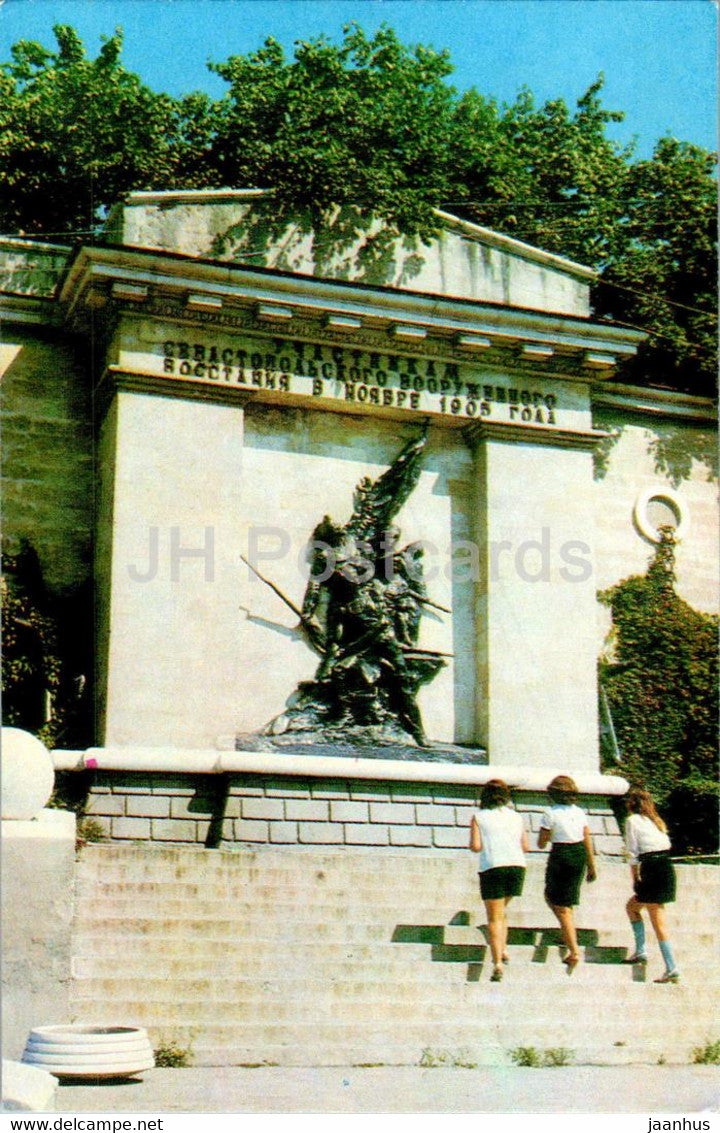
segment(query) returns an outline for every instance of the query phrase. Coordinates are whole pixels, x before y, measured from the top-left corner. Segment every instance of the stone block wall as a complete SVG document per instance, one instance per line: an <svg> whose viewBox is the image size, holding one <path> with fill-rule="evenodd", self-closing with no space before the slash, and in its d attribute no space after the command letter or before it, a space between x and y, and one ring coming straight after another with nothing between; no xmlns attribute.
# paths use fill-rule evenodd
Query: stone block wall
<svg viewBox="0 0 720 1133"><path fill-rule="evenodd" d="M28 539L39 556L45 582L53 594L77 588L90 577L93 510L93 453L90 379L70 340L35 334L8 325L4 328L0 356L2 383L1 415L3 440L3 469L2 478L4 535L12 548L22 538Z"/></svg>
<svg viewBox="0 0 720 1133"><path fill-rule="evenodd" d="M84 813L94 818L111 841L141 840L167 844L242 845L289 847L333 846L467 851L470 820L477 793L472 786L250 774L225 776L157 773L95 772ZM580 801L587 810L597 854L616 857L622 854L622 838L608 798L589 794ZM515 791L514 802L524 815L532 847L548 797L542 793Z"/></svg>

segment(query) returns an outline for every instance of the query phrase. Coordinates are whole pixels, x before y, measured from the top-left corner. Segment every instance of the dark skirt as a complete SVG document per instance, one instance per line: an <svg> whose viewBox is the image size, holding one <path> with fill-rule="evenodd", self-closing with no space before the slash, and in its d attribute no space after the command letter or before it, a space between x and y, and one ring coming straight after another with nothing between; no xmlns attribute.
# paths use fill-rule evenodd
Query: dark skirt
<svg viewBox="0 0 720 1133"><path fill-rule="evenodd" d="M587 867L587 856L584 842L576 843L556 843L552 845L547 864L545 882L545 899L550 904L562 907L571 907L578 904L581 884Z"/></svg>
<svg viewBox="0 0 720 1133"><path fill-rule="evenodd" d="M674 867L669 855L668 851L659 851L640 855L639 861L639 877L634 886L635 895L639 902L649 904L664 904L674 902L676 897L676 876Z"/></svg>
<svg viewBox="0 0 720 1133"><path fill-rule="evenodd" d="M479 873L481 898L485 900L508 898L522 895L525 873L525 867L508 866L506 867L496 867Z"/></svg>

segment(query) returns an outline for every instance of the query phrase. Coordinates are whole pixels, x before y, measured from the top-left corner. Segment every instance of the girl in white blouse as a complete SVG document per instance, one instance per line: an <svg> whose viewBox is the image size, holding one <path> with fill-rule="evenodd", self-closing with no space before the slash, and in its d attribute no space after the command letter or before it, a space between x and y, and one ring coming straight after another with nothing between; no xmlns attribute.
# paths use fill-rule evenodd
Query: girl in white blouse
<svg viewBox="0 0 720 1133"><path fill-rule="evenodd" d="M541 818L538 846L541 850L551 844L546 870L545 885L545 899L558 920L567 952L563 959L570 974L580 960L573 911L573 907L579 903L580 886L584 877L591 883L596 877L594 853L587 815L576 803L578 789L573 779L565 775L555 776L547 788L552 804L545 810Z"/></svg>
<svg viewBox="0 0 720 1133"><path fill-rule="evenodd" d="M481 897L485 905L488 924L488 934L493 965L491 982L499 982L503 977L503 964L509 960L506 952L508 930L507 907L512 897L521 895L525 876L525 854L529 849L521 815L510 807L511 795L508 785L500 779L492 779L482 787L478 810L472 814L470 833L470 849L479 856L478 863Z"/></svg>
<svg viewBox="0 0 720 1133"><path fill-rule="evenodd" d="M647 909L666 967L665 974L654 981L658 983L678 983L679 975L667 935L664 905L676 899L676 879L674 867L669 855L671 845L665 824L658 814L651 795L646 790L632 789L627 796L627 806L630 813L626 821L624 835L631 866L634 893L627 903L626 908L635 940L635 953L624 962L644 965L647 961L645 941L645 927L642 915L643 907Z"/></svg>

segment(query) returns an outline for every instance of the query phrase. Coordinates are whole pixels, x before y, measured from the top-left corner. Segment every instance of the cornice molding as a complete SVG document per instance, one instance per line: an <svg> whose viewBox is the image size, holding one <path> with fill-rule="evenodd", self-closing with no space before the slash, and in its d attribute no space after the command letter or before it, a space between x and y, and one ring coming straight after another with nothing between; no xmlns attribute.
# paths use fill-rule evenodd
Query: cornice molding
<svg viewBox="0 0 720 1133"><path fill-rule="evenodd" d="M710 398L698 397L673 391L614 384L592 388L591 399L593 407L615 408L627 413L677 418L687 421L717 425L717 405Z"/></svg>
<svg viewBox="0 0 720 1133"><path fill-rule="evenodd" d="M51 296L23 295L14 293L0 292L0 323L30 325L42 328L58 329L63 326L63 317L57 303Z"/></svg>
<svg viewBox="0 0 720 1133"><path fill-rule="evenodd" d="M83 247L71 262L59 296L69 318L75 317L84 306L110 303L113 286L120 291L120 299L140 307L146 296L178 297L185 303L189 319L203 298L221 319L221 310L266 305L289 314L282 320L286 333L292 333L292 320L297 317L338 318L350 321L346 340L368 328L398 330L453 339L457 345L462 337L469 356L477 354L468 336L474 336L478 346L513 344L522 347L552 347L557 353L573 356L588 355L580 361L587 372L574 376L576 380L597 382L596 356L607 356L609 376L615 359L634 354L643 337L642 333L566 315L546 313L469 300L449 298L254 268L196 260L189 257L117 247ZM353 321L361 327L352 329Z"/></svg>
<svg viewBox="0 0 720 1133"><path fill-rule="evenodd" d="M592 452L600 442L610 434L602 431L584 431L502 423L498 422L474 422L463 427L463 435L472 448L482 441L498 441L516 444L521 443L525 444L548 445L557 448L566 448Z"/></svg>

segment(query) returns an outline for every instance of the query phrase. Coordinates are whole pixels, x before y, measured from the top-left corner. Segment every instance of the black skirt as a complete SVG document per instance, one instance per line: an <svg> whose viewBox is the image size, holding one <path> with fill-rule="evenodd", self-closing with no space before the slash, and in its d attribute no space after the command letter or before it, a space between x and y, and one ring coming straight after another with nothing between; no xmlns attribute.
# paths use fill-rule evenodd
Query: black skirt
<svg viewBox="0 0 720 1133"><path fill-rule="evenodd" d="M639 902L647 904L664 904L674 902L676 897L676 877L675 870L668 851L658 851L639 855L639 877L634 886L635 895Z"/></svg>
<svg viewBox="0 0 720 1133"><path fill-rule="evenodd" d="M587 867L587 856L584 842L576 843L556 843L552 845L547 864L545 880L545 899L549 904L564 907L571 907L578 904L581 884Z"/></svg>
<svg viewBox="0 0 720 1133"><path fill-rule="evenodd" d="M492 868L479 873L481 899L486 900L508 898L522 895L525 873L525 867L508 866Z"/></svg>

